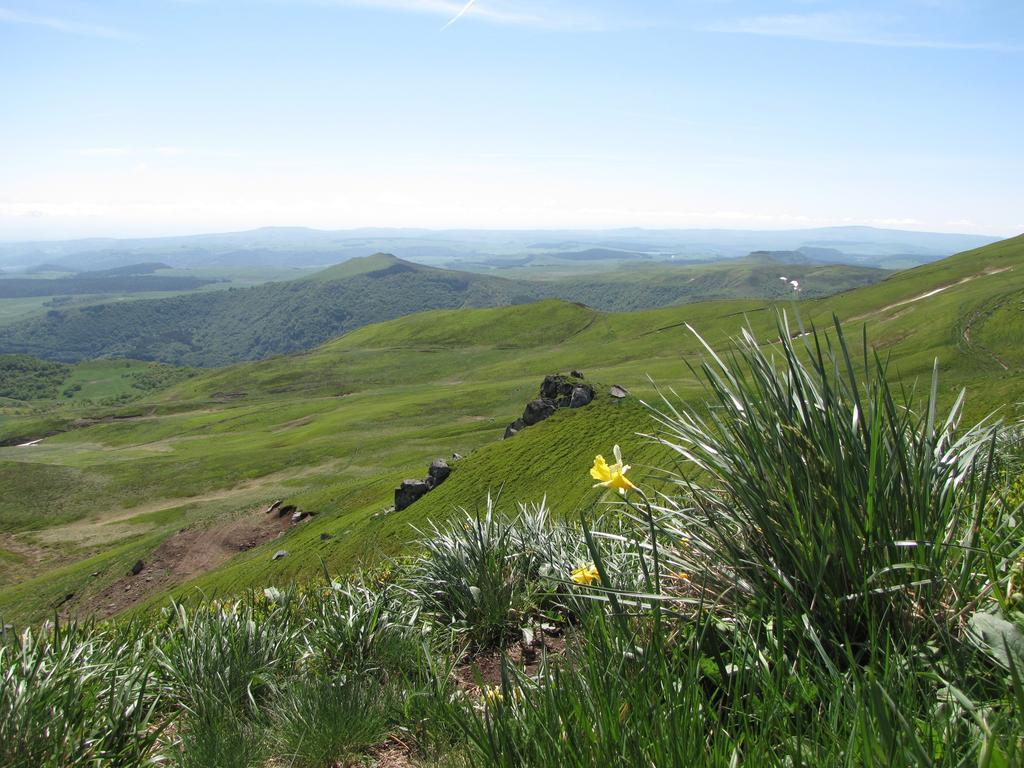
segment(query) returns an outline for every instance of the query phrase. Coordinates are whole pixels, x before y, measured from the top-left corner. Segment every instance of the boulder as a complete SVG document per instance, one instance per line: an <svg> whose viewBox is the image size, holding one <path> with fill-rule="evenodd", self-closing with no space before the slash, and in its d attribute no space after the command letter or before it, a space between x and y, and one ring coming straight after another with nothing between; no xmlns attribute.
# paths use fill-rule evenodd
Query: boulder
<svg viewBox="0 0 1024 768"><path fill-rule="evenodd" d="M282 504L282 500L277 500L270 504L265 511L266 514L276 511Z"/></svg>
<svg viewBox="0 0 1024 768"><path fill-rule="evenodd" d="M452 458L452 462L458 461L464 458L462 455L456 452L457 453L453 453Z"/></svg>
<svg viewBox="0 0 1024 768"><path fill-rule="evenodd" d="M287 515L294 513L298 508L294 505L286 505L277 508L277 514L279 518L283 518Z"/></svg>
<svg viewBox="0 0 1024 768"><path fill-rule="evenodd" d="M430 485L424 480L410 480L408 479L403 481L400 487L395 490L395 510L400 511L406 508L430 491Z"/></svg>
<svg viewBox="0 0 1024 768"><path fill-rule="evenodd" d="M559 374L552 374L545 377L540 388L540 396L542 399L553 400L570 397L575 384L566 376Z"/></svg>
<svg viewBox="0 0 1024 768"><path fill-rule="evenodd" d="M525 426L532 426L549 417L556 411L556 404L549 399L541 398L529 402L526 407L523 414L522 419Z"/></svg>
<svg viewBox="0 0 1024 768"><path fill-rule="evenodd" d="M609 395L613 398L621 400L626 397L629 393L625 388L618 385L613 385L609 390Z"/></svg>
<svg viewBox="0 0 1024 768"><path fill-rule="evenodd" d="M504 439L508 439L516 434L526 426L525 422L520 418L508 425L505 432Z"/></svg>
<svg viewBox="0 0 1024 768"><path fill-rule="evenodd" d="M584 374L581 371L573 369L570 373L571 376L575 378L582 379L584 378Z"/></svg>
<svg viewBox="0 0 1024 768"><path fill-rule="evenodd" d="M296 510L291 517L291 524L296 524L300 522L310 516L310 513L300 510Z"/></svg>
<svg viewBox="0 0 1024 768"><path fill-rule="evenodd" d="M141 573L144 568L144 561L140 559L135 562L130 571L131 576L136 576Z"/></svg>
<svg viewBox="0 0 1024 768"><path fill-rule="evenodd" d="M284 550L279 550L273 555L272 560L276 561L288 556L288 552Z"/></svg>
<svg viewBox="0 0 1024 768"><path fill-rule="evenodd" d="M432 462L428 472L428 476L433 482L433 488L441 484L451 473L451 468L444 459L436 459Z"/></svg>
<svg viewBox="0 0 1024 768"><path fill-rule="evenodd" d="M590 403L594 397L594 392L592 387L588 385L580 385L573 388L569 404L569 408L577 408L582 407Z"/></svg>

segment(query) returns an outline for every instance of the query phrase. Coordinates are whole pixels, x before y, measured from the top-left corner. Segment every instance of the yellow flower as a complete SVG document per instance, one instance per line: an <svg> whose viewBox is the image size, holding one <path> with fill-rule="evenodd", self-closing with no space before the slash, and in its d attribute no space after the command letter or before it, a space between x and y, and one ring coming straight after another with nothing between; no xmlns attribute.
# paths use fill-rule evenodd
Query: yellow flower
<svg viewBox="0 0 1024 768"><path fill-rule="evenodd" d="M487 686L483 689L481 699L486 706L492 706L504 701L504 697L501 688L497 686Z"/></svg>
<svg viewBox="0 0 1024 768"><path fill-rule="evenodd" d="M594 464L590 471L591 477L598 481L594 487L616 488L620 494L625 495L626 491L636 489L636 486L625 476L631 466L623 464L620 447L615 444L613 451L616 462L609 466L602 455L596 455Z"/></svg>
<svg viewBox="0 0 1024 768"><path fill-rule="evenodd" d="M570 580L577 584L588 586L600 580L600 576L599 571L592 562L591 564L574 569L571 574Z"/></svg>

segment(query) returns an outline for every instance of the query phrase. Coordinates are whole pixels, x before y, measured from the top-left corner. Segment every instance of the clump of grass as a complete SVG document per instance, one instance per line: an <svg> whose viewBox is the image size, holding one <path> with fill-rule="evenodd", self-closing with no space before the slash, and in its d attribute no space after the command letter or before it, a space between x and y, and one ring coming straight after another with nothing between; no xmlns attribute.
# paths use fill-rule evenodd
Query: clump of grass
<svg viewBox="0 0 1024 768"><path fill-rule="evenodd" d="M426 552L412 565L408 585L432 617L466 638L477 648L497 647L518 631L530 614L538 608L546 588L540 580L542 568L551 568L552 560L562 560L552 551L548 511L544 505L521 508L519 515L511 520L495 513L493 498L488 496L485 511L476 515L465 514L462 520L440 527L433 524L420 541Z"/></svg>
<svg viewBox="0 0 1024 768"><path fill-rule="evenodd" d="M986 560L1004 557L1013 547L1014 523L1003 515L990 516L982 543L982 526L989 500L997 427L988 423L960 429L961 397L940 417L937 368L923 403L890 385L885 363L877 357L854 364L838 322L833 336L814 331L799 345L783 320L778 345L761 345L746 331L728 361L707 347L710 359L701 366L711 404L703 411L666 399L657 417L663 430L658 437L696 470L694 476L677 478L679 495L655 507L669 562L736 610L763 617L777 614L812 637L827 655L867 655L880 635L904 637L910 644L934 633L934 623L950 629L972 613L986 592Z"/></svg>
<svg viewBox="0 0 1024 768"><path fill-rule="evenodd" d="M330 582L323 588L319 599L310 602L307 611L309 619L301 634L305 663L318 674L383 677L398 672L407 672L414 668L418 658L419 646L416 623L417 613L409 604L405 594L392 583L379 584L372 587L361 580L344 584Z"/></svg>
<svg viewBox="0 0 1024 768"><path fill-rule="evenodd" d="M235 603L208 603L191 612L184 605L174 604L167 612L166 637L154 653L160 666L163 684L169 698L186 709L200 711L206 702L214 701L220 706L245 711L258 711L263 700L275 691L279 677L296 659L296 631L291 620L288 604L274 604L268 608L258 608L254 600Z"/></svg>
<svg viewBox="0 0 1024 768"><path fill-rule="evenodd" d="M116 638L88 627L56 624L37 632L27 631L7 643L0 644L0 765L18 767L95 765L138 766L155 746L162 729L155 714L160 701L153 678L153 664L140 643L119 643Z"/></svg>
<svg viewBox="0 0 1024 768"><path fill-rule="evenodd" d="M210 699L195 703L178 722L177 740L170 751L170 762L178 768L253 768L264 765L269 753L266 736L267 723L240 712L236 708Z"/></svg>
<svg viewBox="0 0 1024 768"><path fill-rule="evenodd" d="M341 680L334 678L308 677L296 681L285 690L277 702L271 717L270 730L276 753L291 765L312 768L338 764L384 739L389 731L393 694L391 690L366 680Z"/></svg>

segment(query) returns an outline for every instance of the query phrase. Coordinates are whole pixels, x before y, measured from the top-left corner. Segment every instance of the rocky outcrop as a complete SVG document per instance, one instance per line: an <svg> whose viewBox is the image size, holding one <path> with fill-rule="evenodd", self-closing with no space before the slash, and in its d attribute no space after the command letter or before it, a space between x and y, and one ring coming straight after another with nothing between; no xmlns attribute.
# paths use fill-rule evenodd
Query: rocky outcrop
<svg viewBox="0 0 1024 768"><path fill-rule="evenodd" d="M452 469L446 460L439 458L433 461L428 469L428 476L422 480L410 479L404 480L395 491L395 511L400 511L406 508L433 489L440 485L450 476Z"/></svg>
<svg viewBox="0 0 1024 768"><path fill-rule="evenodd" d="M447 462L443 459L435 459L432 463L428 471L428 481L431 482L431 486L435 487L444 481L451 473L451 468Z"/></svg>
<svg viewBox="0 0 1024 768"><path fill-rule="evenodd" d="M395 490L394 498L396 512L406 508L423 496L427 494L431 489L431 485L424 480L418 480L408 479L403 481L399 487Z"/></svg>
<svg viewBox="0 0 1024 768"><path fill-rule="evenodd" d="M526 427L534 425L548 418L559 408L579 408L587 405L594 399L595 393L592 386L584 382L582 372L574 369L569 376L554 374L546 376L541 385L538 398L530 401L527 405L522 416L506 427L504 438L508 439Z"/></svg>
<svg viewBox="0 0 1024 768"><path fill-rule="evenodd" d="M522 421L525 426L532 426L550 417L555 411L557 407L553 400L541 398L529 402L526 407L523 414Z"/></svg>

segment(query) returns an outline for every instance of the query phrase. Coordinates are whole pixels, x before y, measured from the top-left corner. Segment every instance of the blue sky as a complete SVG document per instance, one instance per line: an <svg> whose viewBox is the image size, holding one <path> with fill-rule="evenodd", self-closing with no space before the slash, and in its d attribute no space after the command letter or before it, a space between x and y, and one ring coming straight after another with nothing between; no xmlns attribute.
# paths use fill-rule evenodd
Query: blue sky
<svg viewBox="0 0 1024 768"><path fill-rule="evenodd" d="M478 227L681 227L782 228L851 224L1008 235L1024 231L1024 6L1022 0L777 0L475 0L460 18L464 0L0 0L0 239L187 233L272 225Z"/></svg>

